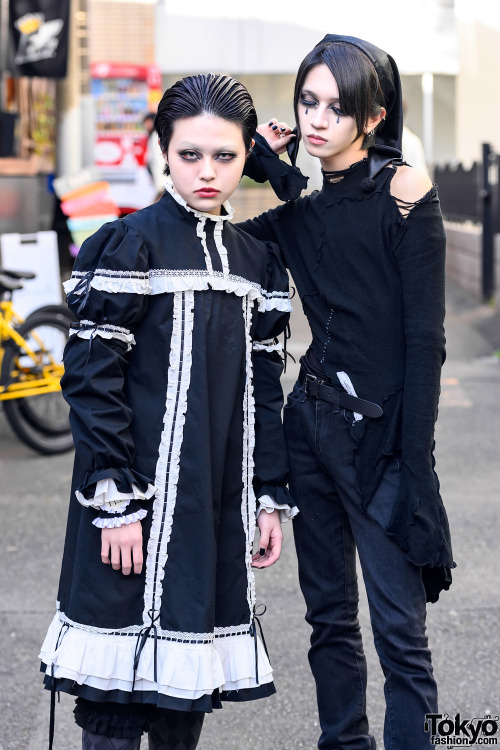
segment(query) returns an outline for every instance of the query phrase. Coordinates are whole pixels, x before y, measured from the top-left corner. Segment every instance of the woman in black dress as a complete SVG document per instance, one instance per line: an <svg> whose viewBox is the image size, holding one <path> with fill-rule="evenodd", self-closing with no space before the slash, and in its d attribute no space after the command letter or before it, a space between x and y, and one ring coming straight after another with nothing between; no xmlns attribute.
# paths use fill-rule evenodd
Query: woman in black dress
<svg viewBox="0 0 500 750"><path fill-rule="evenodd" d="M69 305L77 317L65 354L64 395L70 405L76 455L57 611L41 650L46 686L53 692L63 690L77 697L76 721L83 730L83 750L107 748L137 750L142 732L148 732L150 750L189 750L197 745L204 714L224 700L247 701L274 693L270 663L256 632L253 567L267 567L279 557L281 542L280 518L295 514L285 486L288 470L281 421L281 359L277 337L286 327L290 309L287 275L274 245L256 240L231 225L232 210L227 200L238 184L258 121L247 89L230 77L210 75L185 78L166 91L157 111L156 126L170 176L164 196L156 203L121 220L108 223L83 244L67 287ZM260 529L259 552L252 554L256 522Z"/></svg>
<svg viewBox="0 0 500 750"><path fill-rule="evenodd" d="M322 750L365 750L376 747L366 719L366 666L358 621L357 550L368 596L374 640L385 677L386 716L383 742L386 750L423 750L433 746L425 727L426 714L437 711L437 694L425 629L426 601L436 601L441 590L449 588L453 563L447 518L440 496L433 454L441 369L445 354L444 320L445 238L437 191L426 175L401 162L402 99L398 69L391 57L370 43L351 37L328 35L303 60L296 80L294 103L297 126L295 133L275 119L261 127L247 173L260 181L268 177L285 204L239 226L257 238L277 242L296 286L311 330L311 343L301 360L300 375L284 409L284 422L290 462L290 489L301 511L294 523L301 586L312 631L309 659L315 680L322 733L318 745ZM300 138L308 152L320 160L324 179L322 190L295 200L305 182L298 171L276 157L288 144L293 162Z"/></svg>

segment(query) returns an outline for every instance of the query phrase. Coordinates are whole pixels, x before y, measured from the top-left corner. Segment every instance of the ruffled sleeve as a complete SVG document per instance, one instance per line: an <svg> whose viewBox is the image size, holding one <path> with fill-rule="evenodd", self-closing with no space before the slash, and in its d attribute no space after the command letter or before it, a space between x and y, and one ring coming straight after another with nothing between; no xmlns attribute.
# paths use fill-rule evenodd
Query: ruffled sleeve
<svg viewBox="0 0 500 750"><path fill-rule="evenodd" d="M281 159L271 148L263 136L256 132L255 137L255 144L251 153L245 164L244 174L259 183L269 181L274 191L280 200L286 201L298 198L300 194L307 186L308 178L303 175L297 167L293 167Z"/></svg>
<svg viewBox="0 0 500 750"><path fill-rule="evenodd" d="M280 508L280 517L293 517L295 504L286 487L288 480L288 462L281 415L283 403L283 395L280 379L283 368L282 348L278 338L285 330L288 324L291 307L288 288L288 276L280 257L278 247L268 242L267 276L265 284L265 300L259 312L252 336L253 340L253 364L255 411L254 487L257 499L263 498L262 506L266 509Z"/></svg>
<svg viewBox="0 0 500 750"><path fill-rule="evenodd" d="M116 221L105 225L84 243L77 258L71 279L65 283L68 304L76 317L64 355L65 372L61 382L63 394L70 406L70 420L77 456L84 473L83 481L76 489L76 496L82 505L98 508L101 516L119 517L139 512L142 501L150 498L154 492L153 481L133 469L134 447L130 429L132 413L125 396L125 384L130 353L135 345L135 332L148 308L149 279L148 254L142 238L124 222Z"/></svg>

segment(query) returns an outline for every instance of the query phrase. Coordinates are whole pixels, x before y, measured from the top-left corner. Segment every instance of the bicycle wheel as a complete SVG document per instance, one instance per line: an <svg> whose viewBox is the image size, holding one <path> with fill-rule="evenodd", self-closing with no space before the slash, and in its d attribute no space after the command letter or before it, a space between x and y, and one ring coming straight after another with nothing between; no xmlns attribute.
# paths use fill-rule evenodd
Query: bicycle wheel
<svg viewBox="0 0 500 750"><path fill-rule="evenodd" d="M61 317L67 321L68 325L76 320L75 316L66 304L50 304L41 307L35 310L27 317L25 322L29 322L32 318L41 314L47 314L47 313Z"/></svg>
<svg viewBox="0 0 500 750"><path fill-rule="evenodd" d="M59 380L62 373L62 358L64 347L69 335L67 322L62 316L46 313L33 316L18 328L18 333L26 341L26 349L18 347L12 341L6 345L1 372L1 385L31 385L35 388L41 380L50 381ZM4 401L5 415L16 435L29 446L44 454L62 453L71 449L73 445L69 422L69 408L62 396L61 390L52 392L42 393ZM34 352L34 357L29 354L27 350Z"/></svg>

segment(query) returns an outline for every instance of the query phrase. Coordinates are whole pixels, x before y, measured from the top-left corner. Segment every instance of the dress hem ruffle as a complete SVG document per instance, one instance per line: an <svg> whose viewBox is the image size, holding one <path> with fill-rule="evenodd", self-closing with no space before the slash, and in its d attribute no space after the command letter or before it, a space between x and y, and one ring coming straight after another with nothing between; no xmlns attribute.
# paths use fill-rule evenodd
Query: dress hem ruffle
<svg viewBox="0 0 500 750"><path fill-rule="evenodd" d="M138 633L126 631L97 632L77 623L71 624L62 613L57 613L50 626L40 654L48 680L68 680L73 684L112 695L118 691L128 694L151 693L182 700L195 701L218 690L225 692L252 690L272 681L272 668L260 639L255 640L250 631L219 637L214 633L208 641L171 640L158 633L156 640L152 632L141 650L139 663L134 671L137 642L142 636L142 629ZM258 683L255 677L258 663ZM83 694L80 689L75 694ZM257 644L257 661L255 652Z"/></svg>
<svg viewBox="0 0 500 750"><path fill-rule="evenodd" d="M273 681L248 689L225 691L214 690L212 694L203 696L196 700L188 700L176 698L150 691L135 691L131 693L117 690L113 691L102 691L83 685L79 685L68 679L52 679L48 673L44 678L44 689L62 692L94 702L142 705L163 709L186 711L200 711L206 713L212 713L214 709L222 709L222 701L233 702L247 702L268 697L277 693ZM42 671L46 668L42 665Z"/></svg>

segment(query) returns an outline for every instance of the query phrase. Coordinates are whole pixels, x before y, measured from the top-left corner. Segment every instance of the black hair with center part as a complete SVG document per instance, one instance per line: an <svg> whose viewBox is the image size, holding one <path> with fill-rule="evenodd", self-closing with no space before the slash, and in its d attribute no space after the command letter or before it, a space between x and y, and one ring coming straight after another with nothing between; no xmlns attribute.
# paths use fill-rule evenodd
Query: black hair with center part
<svg viewBox="0 0 500 750"><path fill-rule="evenodd" d="M354 118L357 128L357 138L364 134L368 119L379 114L385 105L385 99L375 67L367 56L359 49L351 44L340 42L319 43L303 60L297 74L294 93L294 109L299 139L300 135L300 128L298 116L298 105L301 98L306 77L311 70L319 65L326 65L335 79L339 92L339 106L343 114ZM362 147L367 149L373 142L373 136L365 136Z"/></svg>
<svg viewBox="0 0 500 750"><path fill-rule="evenodd" d="M185 77L166 90L158 106L155 122L155 128L159 137L161 150L166 155L175 124L178 120L203 115L211 115L240 125L246 150L250 151L253 139L258 123L256 111L251 97L245 86L232 77L210 73ZM165 171L168 175L168 166Z"/></svg>

